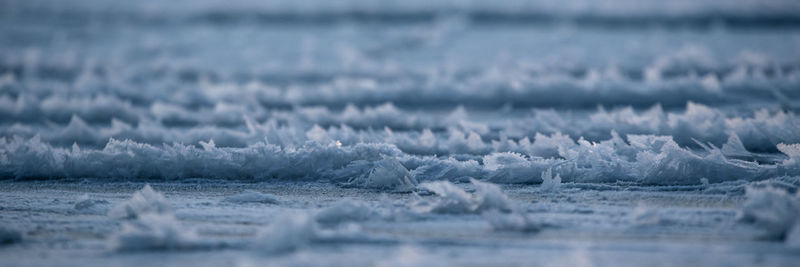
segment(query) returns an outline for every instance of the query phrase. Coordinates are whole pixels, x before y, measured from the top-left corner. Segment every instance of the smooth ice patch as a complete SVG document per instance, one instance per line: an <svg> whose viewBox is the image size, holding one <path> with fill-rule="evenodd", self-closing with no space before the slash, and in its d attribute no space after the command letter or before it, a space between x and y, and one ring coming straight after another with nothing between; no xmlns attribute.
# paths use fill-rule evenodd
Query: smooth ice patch
<svg viewBox="0 0 800 267"><path fill-rule="evenodd" d="M222 200L223 202L238 203L253 203L272 204L276 204L281 203L275 195L258 192L256 191L249 190L242 193L226 197Z"/></svg>
<svg viewBox="0 0 800 267"><path fill-rule="evenodd" d="M13 244L21 242L23 239L22 233L14 229L3 227L5 226L0 226L0 246Z"/></svg>

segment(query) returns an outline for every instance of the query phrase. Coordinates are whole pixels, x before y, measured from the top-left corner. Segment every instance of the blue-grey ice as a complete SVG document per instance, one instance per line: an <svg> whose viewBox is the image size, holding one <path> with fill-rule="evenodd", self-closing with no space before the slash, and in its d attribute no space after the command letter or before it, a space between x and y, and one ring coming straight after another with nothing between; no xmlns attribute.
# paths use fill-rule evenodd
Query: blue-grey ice
<svg viewBox="0 0 800 267"><path fill-rule="evenodd" d="M540 0L530 1L424 0L338 1L310 0L176 0L172 1L0 0L0 266L465 266L791 266L800 260L800 4L793 0Z"/></svg>

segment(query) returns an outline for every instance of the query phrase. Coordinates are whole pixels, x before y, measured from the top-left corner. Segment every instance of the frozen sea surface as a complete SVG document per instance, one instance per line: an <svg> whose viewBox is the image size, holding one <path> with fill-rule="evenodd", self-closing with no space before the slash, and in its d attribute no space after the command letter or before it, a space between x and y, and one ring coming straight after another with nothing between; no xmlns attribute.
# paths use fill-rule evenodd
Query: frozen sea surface
<svg viewBox="0 0 800 267"><path fill-rule="evenodd" d="M731 0L497 1L193 1L11 0L0 2L0 265L22 266L195 265L368 265L490 265L597 266L641 265L782 266L797 262L800 251L800 117L800 4L796 1Z"/></svg>
<svg viewBox="0 0 800 267"><path fill-rule="evenodd" d="M501 186L514 211L484 212L461 208L450 194L449 198L433 194L413 195L335 186L328 183L302 182L236 183L225 182L152 183L153 192L164 196L159 198L172 208L168 211L140 210L135 218L121 218L107 215L112 209L130 204L134 192L145 186L141 183L119 182L110 183L4 182L1 193L4 200L0 223L25 235L24 240L4 247L0 252L6 266L66 265L70 266L149 265L233 266L292 265L355 266L394 265L453 265L576 266L673 266L677 264L735 266L775 265L788 267L798 260L798 248L766 238L763 229L739 222L740 207L747 201L741 184L699 186L691 189L610 185L603 189L587 189L586 185L564 184L557 190L542 191L538 186ZM506 218L518 214L528 217L537 227L525 229L495 229L487 216ZM225 200L249 190L269 194L280 200L278 204L258 202L242 203ZM472 184L458 184L458 188L475 202L482 197ZM438 210L426 205L440 205ZM87 200L95 204L84 207Z"/></svg>

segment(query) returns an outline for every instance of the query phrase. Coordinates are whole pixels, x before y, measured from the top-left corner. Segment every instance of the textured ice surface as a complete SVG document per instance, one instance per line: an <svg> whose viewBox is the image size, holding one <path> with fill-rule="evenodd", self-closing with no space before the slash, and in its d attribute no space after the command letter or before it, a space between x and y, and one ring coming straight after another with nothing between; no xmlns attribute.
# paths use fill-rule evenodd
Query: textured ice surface
<svg viewBox="0 0 800 267"><path fill-rule="evenodd" d="M364 266L413 260L397 258L413 251L420 262L445 262L449 264L558 265L571 263L548 257L555 251L598 265L685 264L700 262L711 265L746 266L757 264L784 266L796 262L796 237L789 233L784 241L764 239L766 221L793 215L773 207L783 202L770 202L758 209L758 224L740 219L755 198L745 194L745 187L760 187L762 182L719 185L709 184L690 188L639 186L613 184L592 188L584 185L565 183L558 192L539 190L536 185L502 185L499 196L515 208L508 212L490 208L480 213L431 213L416 208L420 201L435 203L443 198L435 194L386 193L380 190L341 187L327 183L303 182L237 183L232 182L152 183L154 190L163 193L174 209L172 214L144 213L135 219L117 219L102 215L72 212L74 205L83 194L114 204L123 203L145 185L141 183L117 182L56 183L50 182L5 182L0 189L4 202L0 222L21 235L15 242L0 248L0 257L13 259L17 265L107 265L115 262L164 263L179 265L216 265L226 263L261 265L336 265L347 264ZM281 198L279 205L257 205L219 201L222 196L235 195L244 190L255 190ZM459 183L450 185L473 199L482 194L474 184ZM794 177L775 184L794 191L800 181ZM794 197L779 192L779 199Z"/></svg>
<svg viewBox="0 0 800 267"><path fill-rule="evenodd" d="M778 144L777 149L783 153L766 156L771 162L759 162L753 156L745 159L725 155L722 149L700 143L703 149L697 150L679 146L670 136L628 135L626 140L613 133L611 139L593 142L580 138L576 143L560 146L558 157L545 158L532 153L528 155L505 152L491 152L483 157L463 155L461 160L454 158L410 155L402 152L395 145L383 143L360 143L349 146L311 142L298 147L283 147L262 141L243 148L227 147L216 147L213 142L203 143L203 148L175 143L171 145L151 145L129 141L110 140L104 149L61 148L42 142L38 136L30 139L16 138L10 140L0 139L0 152L5 160L0 166L10 178L67 178L71 177L145 179L221 178L245 180L290 179L326 179L359 187L407 190L419 181L434 180L465 180L469 178L487 179L501 183L542 183L541 174L548 169L567 182L602 182L629 181L647 184L697 184L704 180L715 183L726 181L744 180L753 181L788 175L800 175L798 160L797 145ZM734 143L738 138L729 138Z"/></svg>
<svg viewBox="0 0 800 267"><path fill-rule="evenodd" d="M252 0L101 1L7 0L0 3L0 265L39 266L165 265L170 266L436 266L443 265L580 266L681 266L776 266L796 264L800 239L797 197L800 172L800 4L792 0L617 0L609 1L555 0L328 1Z"/></svg>

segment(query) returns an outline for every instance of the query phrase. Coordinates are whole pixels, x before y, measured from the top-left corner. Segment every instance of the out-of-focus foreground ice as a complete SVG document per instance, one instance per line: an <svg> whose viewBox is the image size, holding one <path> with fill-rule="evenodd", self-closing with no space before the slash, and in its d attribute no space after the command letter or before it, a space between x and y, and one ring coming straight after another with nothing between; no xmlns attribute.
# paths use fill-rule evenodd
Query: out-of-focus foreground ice
<svg viewBox="0 0 800 267"><path fill-rule="evenodd" d="M11 0L0 2L0 263L12 265L244 265L539 265L784 265L797 262L800 246L800 116L800 3L794 0L732 0L496 1L194 1Z"/></svg>

